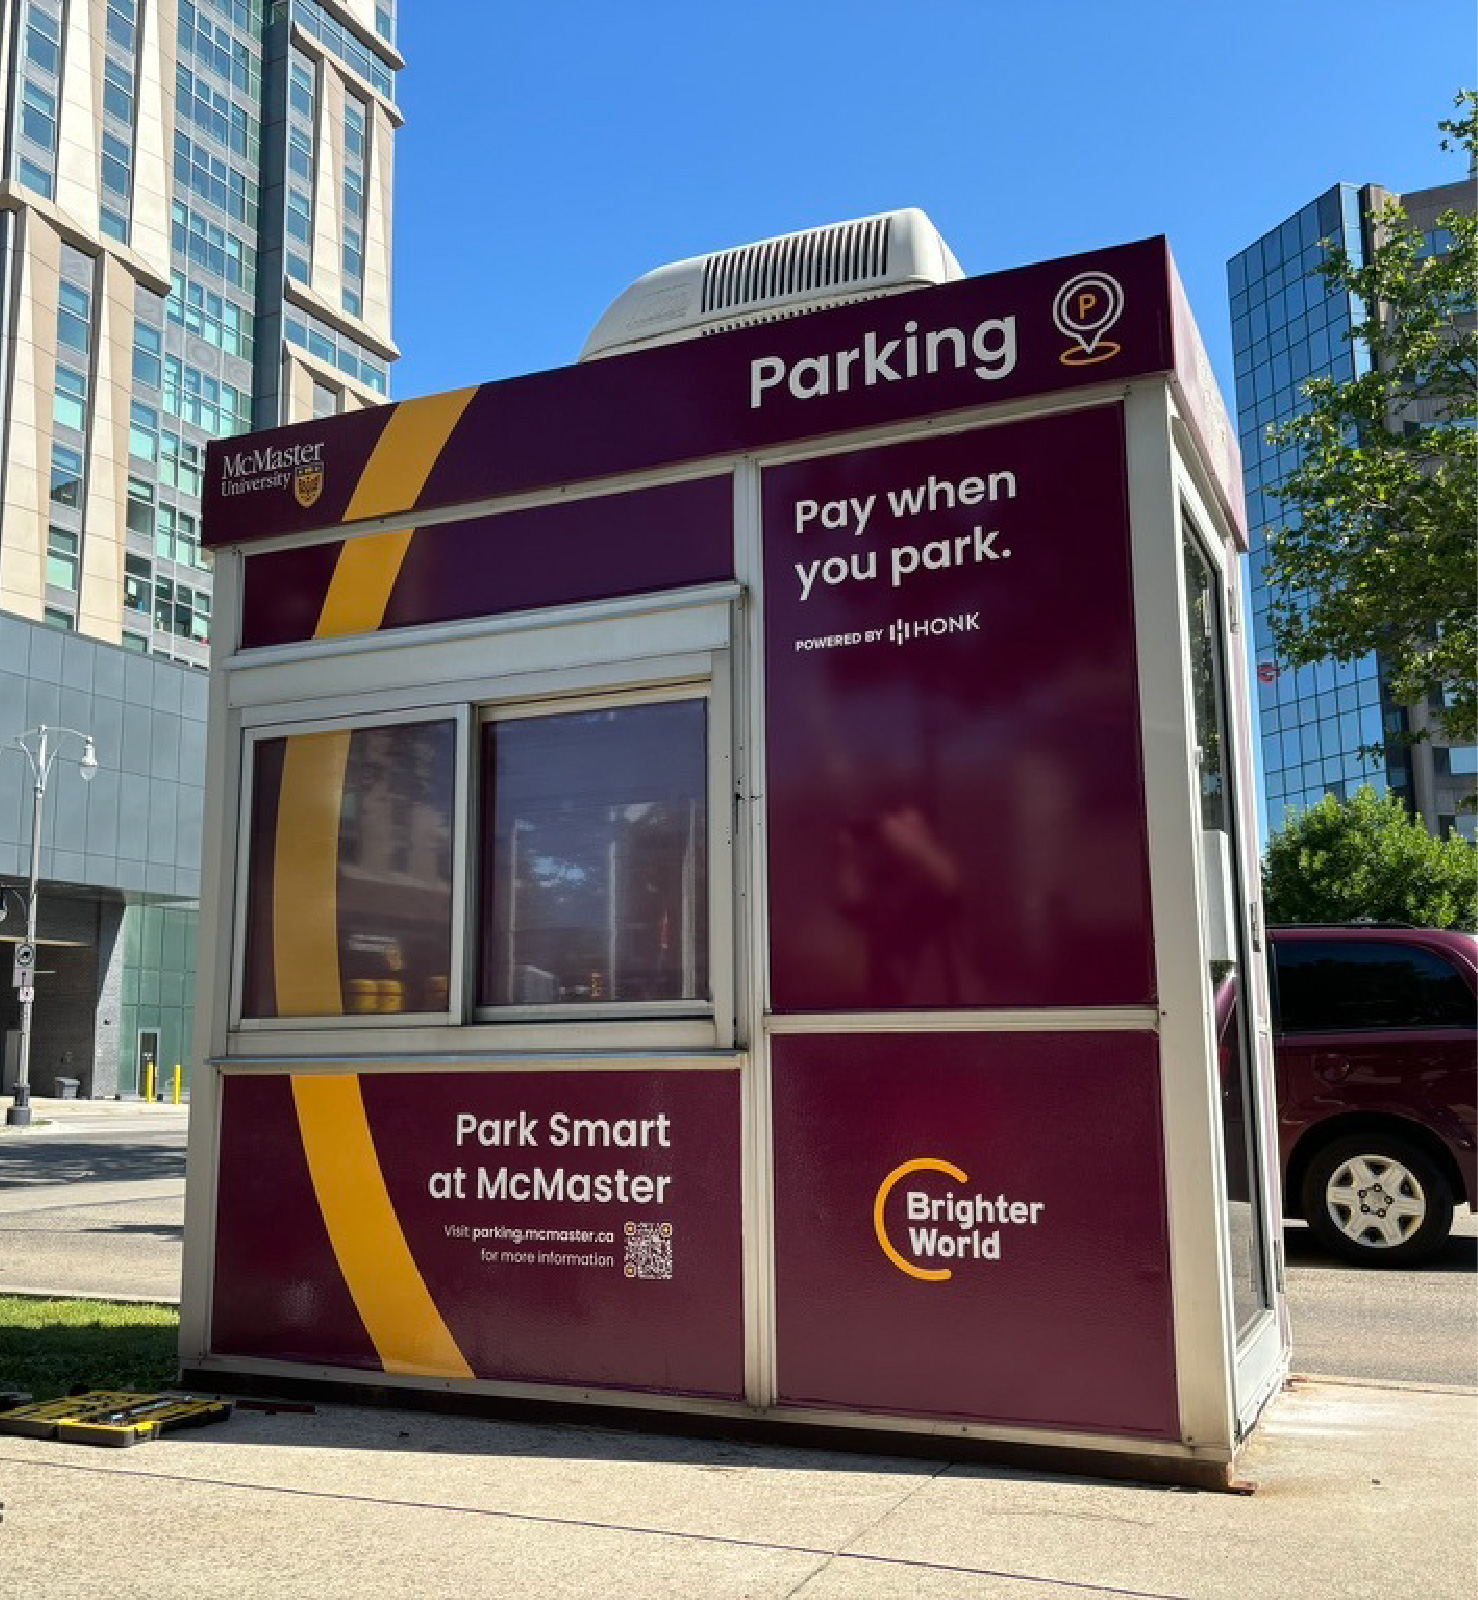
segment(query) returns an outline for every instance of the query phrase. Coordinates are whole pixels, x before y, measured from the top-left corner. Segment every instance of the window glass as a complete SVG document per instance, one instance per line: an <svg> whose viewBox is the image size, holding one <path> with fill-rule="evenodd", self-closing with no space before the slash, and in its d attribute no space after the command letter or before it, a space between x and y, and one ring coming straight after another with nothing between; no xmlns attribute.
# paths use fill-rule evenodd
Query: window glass
<svg viewBox="0 0 1478 1600"><path fill-rule="evenodd" d="M1475 1022L1475 999L1458 972L1436 952L1399 943L1302 940L1275 942L1276 969L1280 1026L1285 1033L1329 1032L1411 1027L1472 1027Z"/></svg>
<svg viewBox="0 0 1478 1600"><path fill-rule="evenodd" d="M63 282L59 288L58 336L59 342L85 356L90 348L90 309L91 297L88 291L73 284Z"/></svg>
<svg viewBox="0 0 1478 1600"><path fill-rule="evenodd" d="M158 446L158 420L156 410L133 401L130 408L129 454L150 462L155 459Z"/></svg>
<svg viewBox="0 0 1478 1600"><path fill-rule="evenodd" d="M708 999L706 701L693 699L488 722L482 736L482 910L479 960L480 1005L616 1005Z"/></svg>
<svg viewBox="0 0 1478 1600"><path fill-rule="evenodd" d="M125 557L124 604L126 609L148 615L151 609L153 576L151 563L147 559L131 553Z"/></svg>
<svg viewBox="0 0 1478 1600"><path fill-rule="evenodd" d="M53 444L51 458L50 499L57 504L76 507L80 502L83 458L79 451L61 444Z"/></svg>
<svg viewBox="0 0 1478 1600"><path fill-rule="evenodd" d="M448 719L265 738L254 746L243 1014L250 1017L325 1017L361 1013L445 1012L448 1006L452 919L452 853L455 775L455 723Z"/></svg>
<svg viewBox="0 0 1478 1600"><path fill-rule="evenodd" d="M46 72L57 76L60 65L60 27L59 20L32 4L27 11L26 55L29 60Z"/></svg>
<svg viewBox="0 0 1478 1600"><path fill-rule="evenodd" d="M57 105L56 97L29 80L25 80L22 92L21 127L23 135L49 153L55 148Z"/></svg>
<svg viewBox="0 0 1478 1600"><path fill-rule="evenodd" d="M47 583L52 586L74 591L78 589L79 575L79 552L80 536L74 531L52 526L48 531L47 568Z"/></svg>
<svg viewBox="0 0 1478 1600"><path fill-rule="evenodd" d="M55 373L55 390L53 400L53 415L56 424L81 431L84 427L87 395L87 380L84 375L59 365Z"/></svg>

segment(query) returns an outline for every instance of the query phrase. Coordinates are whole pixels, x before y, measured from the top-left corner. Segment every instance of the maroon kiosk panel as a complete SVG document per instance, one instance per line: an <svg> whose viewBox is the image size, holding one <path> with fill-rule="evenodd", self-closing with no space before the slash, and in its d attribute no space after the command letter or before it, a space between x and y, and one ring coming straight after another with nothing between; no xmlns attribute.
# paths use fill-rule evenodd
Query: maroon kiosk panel
<svg viewBox="0 0 1478 1600"><path fill-rule="evenodd" d="M1147 1033L784 1035L773 1040L775 1096L777 1363L783 1403L1160 1437L1176 1435L1177 1415L1155 1038Z"/></svg>
<svg viewBox="0 0 1478 1600"><path fill-rule="evenodd" d="M420 1071L347 1074L336 1080L354 1117L328 1127L305 1114L289 1073L242 1074L225 1080L222 1116L212 1348L228 1354L379 1371L409 1371L390 1351L399 1308L418 1306L442 1323L467 1376L738 1398L743 1390L737 1071Z"/></svg>
<svg viewBox="0 0 1478 1600"><path fill-rule="evenodd" d="M778 467L764 473L772 1007L783 1012L918 1008L1146 1005L1155 1000L1121 411L1104 407Z"/></svg>

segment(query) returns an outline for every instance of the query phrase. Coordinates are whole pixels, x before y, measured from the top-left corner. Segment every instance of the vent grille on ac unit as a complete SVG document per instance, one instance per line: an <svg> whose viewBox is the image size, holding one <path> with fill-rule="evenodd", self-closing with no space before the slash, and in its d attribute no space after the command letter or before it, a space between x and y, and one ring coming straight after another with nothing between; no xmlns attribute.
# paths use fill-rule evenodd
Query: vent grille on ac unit
<svg viewBox="0 0 1478 1600"><path fill-rule="evenodd" d="M852 286L874 285L886 276L891 218L886 215L861 221L838 224L726 251L706 258L703 269L701 311L705 314L720 313L761 302Z"/></svg>
<svg viewBox="0 0 1478 1600"><path fill-rule="evenodd" d="M957 261L928 218L918 209L905 209L856 220L833 224L669 264L641 277L612 303L588 339L579 359L587 360L645 346L669 343L766 321L776 321L841 304L952 281L964 276Z"/></svg>

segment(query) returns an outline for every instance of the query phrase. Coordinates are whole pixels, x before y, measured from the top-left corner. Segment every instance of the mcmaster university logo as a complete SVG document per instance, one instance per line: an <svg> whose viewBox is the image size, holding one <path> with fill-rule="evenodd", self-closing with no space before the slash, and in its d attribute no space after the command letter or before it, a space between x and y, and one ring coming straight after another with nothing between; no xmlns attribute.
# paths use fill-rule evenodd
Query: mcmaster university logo
<svg viewBox="0 0 1478 1600"><path fill-rule="evenodd" d="M315 504L321 496L324 480L324 470L321 462L310 466L299 466L296 470L294 478L294 496L300 506L308 508Z"/></svg>
<svg viewBox="0 0 1478 1600"><path fill-rule="evenodd" d="M325 479L322 441L280 447L271 445L224 453L221 459L222 472L219 490L222 496L231 497L291 487L297 504L305 508L313 506L321 497Z"/></svg>

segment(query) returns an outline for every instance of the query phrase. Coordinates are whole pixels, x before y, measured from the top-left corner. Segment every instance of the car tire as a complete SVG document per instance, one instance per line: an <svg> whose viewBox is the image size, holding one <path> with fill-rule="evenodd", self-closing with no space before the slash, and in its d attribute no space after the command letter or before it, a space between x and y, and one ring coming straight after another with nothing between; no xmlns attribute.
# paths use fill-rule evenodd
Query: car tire
<svg viewBox="0 0 1478 1600"><path fill-rule="evenodd" d="M1399 1136L1377 1130L1365 1135L1347 1136L1334 1141L1315 1154L1305 1175L1302 1194L1304 1217L1317 1240L1332 1253L1362 1266L1405 1267L1427 1260L1443 1246L1451 1229L1454 1200L1450 1183L1432 1158L1419 1146Z"/></svg>

